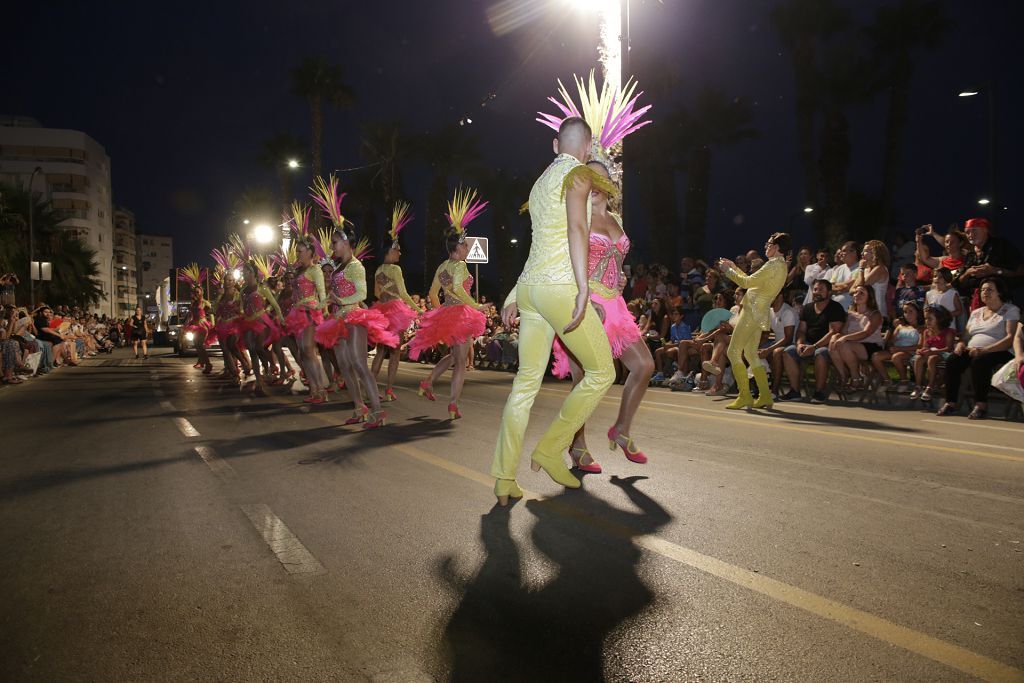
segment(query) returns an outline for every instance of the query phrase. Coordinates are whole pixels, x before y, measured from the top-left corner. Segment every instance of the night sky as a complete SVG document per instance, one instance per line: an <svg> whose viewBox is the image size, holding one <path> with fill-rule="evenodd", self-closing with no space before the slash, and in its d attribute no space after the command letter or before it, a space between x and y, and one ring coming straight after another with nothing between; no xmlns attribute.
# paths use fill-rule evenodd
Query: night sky
<svg viewBox="0 0 1024 683"><path fill-rule="evenodd" d="M427 2L267 2L251 2L175 3L81 2L17 3L6 8L0 113L33 116L46 126L83 130L104 145L112 160L114 202L135 211L140 231L174 236L177 264L204 258L226 236L232 204L245 187L263 185L276 192L276 175L256 163L262 140L279 131L310 139L308 107L289 93L289 69L308 54L318 53L343 66L358 101L351 111L326 110L324 169L353 167L366 163L358 154L359 128L364 122L394 120L418 134L471 115L484 164L532 175L549 160L551 132L532 120L556 82L596 66L596 20L558 0L523 0L522 5L542 8L536 20L497 38L485 18L490 1L434 0ZM776 0L632 0L632 67L641 74L644 63L669 62L683 78L674 99L687 105L706 82L752 102L760 137L715 153L708 228L708 255L732 254L763 243L764 233L787 227L804 202L796 153L792 71L768 17ZM1001 231L1021 243L1014 217L1024 206L1015 160L1022 156L1020 70L1017 29L1006 0L957 1L946 6L955 25L938 51L919 55L912 95L909 130L897 200L908 232L925 221L941 227L987 211L975 203L987 193L988 119L985 97L959 99L956 92L990 79L996 83L998 136ZM851 111L853 155L851 187L877 191L881 168L885 98ZM405 184L418 219L408 230L413 249L422 231L428 174L422 165L409 167ZM627 228L643 258L657 248L646 236L644 208L627 196ZM882 3L850 0L864 21ZM647 99L654 121L674 103ZM801 215L793 225L799 242L810 238ZM479 105L491 92L497 96L484 109Z"/></svg>

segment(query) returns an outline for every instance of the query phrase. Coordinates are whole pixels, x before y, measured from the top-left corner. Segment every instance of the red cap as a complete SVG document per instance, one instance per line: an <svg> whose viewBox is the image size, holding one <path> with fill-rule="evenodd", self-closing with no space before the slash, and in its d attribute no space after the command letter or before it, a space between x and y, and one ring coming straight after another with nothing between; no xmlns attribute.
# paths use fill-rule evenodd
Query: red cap
<svg viewBox="0 0 1024 683"><path fill-rule="evenodd" d="M985 218L970 218L965 224L965 228L975 227L989 229L990 227L989 221Z"/></svg>

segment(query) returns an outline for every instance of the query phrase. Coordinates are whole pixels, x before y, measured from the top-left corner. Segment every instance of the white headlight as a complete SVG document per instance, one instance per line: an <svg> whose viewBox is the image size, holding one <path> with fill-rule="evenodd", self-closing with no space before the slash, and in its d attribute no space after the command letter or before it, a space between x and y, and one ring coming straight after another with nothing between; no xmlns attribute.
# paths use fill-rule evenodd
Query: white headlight
<svg viewBox="0 0 1024 683"><path fill-rule="evenodd" d="M187 331L185 335L185 339L188 341L193 341L195 336L193 331Z"/></svg>

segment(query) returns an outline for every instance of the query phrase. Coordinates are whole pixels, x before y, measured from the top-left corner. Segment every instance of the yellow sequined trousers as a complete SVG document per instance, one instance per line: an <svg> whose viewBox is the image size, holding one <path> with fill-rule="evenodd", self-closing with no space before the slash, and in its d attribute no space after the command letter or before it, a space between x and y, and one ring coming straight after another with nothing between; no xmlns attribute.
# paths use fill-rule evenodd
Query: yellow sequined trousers
<svg viewBox="0 0 1024 683"><path fill-rule="evenodd" d="M766 372L758 357L759 344L762 337L762 329L752 314L744 307L740 312L739 317L728 347L727 353L741 397L748 396L750 391L746 368L749 364L761 391L761 379L760 375L766 377ZM747 363L743 364L745 356Z"/></svg>
<svg viewBox="0 0 1024 683"><path fill-rule="evenodd" d="M554 421L533 450L538 461L560 458L569 445L575 433L588 419L614 380L614 368L608 339L596 310L588 304L588 310L581 325L566 336L561 332L571 320L577 291L575 284L520 284L516 293L520 316L519 353L519 368L504 410L491 472L497 479L514 479L532 406L540 387L551 356L552 343L556 332L568 349L582 365L585 376L564 401Z"/></svg>

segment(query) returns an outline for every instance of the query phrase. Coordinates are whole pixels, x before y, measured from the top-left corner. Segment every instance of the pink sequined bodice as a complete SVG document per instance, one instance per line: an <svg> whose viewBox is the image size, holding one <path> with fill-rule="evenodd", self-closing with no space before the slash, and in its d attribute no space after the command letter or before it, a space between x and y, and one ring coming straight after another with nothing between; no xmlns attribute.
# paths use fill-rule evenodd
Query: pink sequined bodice
<svg viewBox="0 0 1024 683"><path fill-rule="evenodd" d="M614 243L608 237L592 232L590 236L589 245L588 276L591 281L599 283L612 290L617 290L624 259L630 250L631 244L629 238L624 234Z"/></svg>
<svg viewBox="0 0 1024 683"><path fill-rule="evenodd" d="M468 276L463 282L463 287L466 293L472 295L472 290L474 279L472 276Z"/></svg>
<svg viewBox="0 0 1024 683"><path fill-rule="evenodd" d="M239 316L241 312L240 300L237 298L233 298L225 301L222 301L220 306L222 319L229 320Z"/></svg>
<svg viewBox="0 0 1024 683"><path fill-rule="evenodd" d="M244 311L247 316L252 316L265 310L265 302L263 297L257 289L253 289L246 294L244 298Z"/></svg>
<svg viewBox="0 0 1024 683"><path fill-rule="evenodd" d="M299 299L305 299L316 296L316 287L315 283L303 275L301 275L296 278L296 287L300 295Z"/></svg>
<svg viewBox="0 0 1024 683"><path fill-rule="evenodd" d="M340 268L334 271L331 278L331 285L333 293L337 296L341 298L349 297L356 293L356 285L345 277L344 269Z"/></svg>

